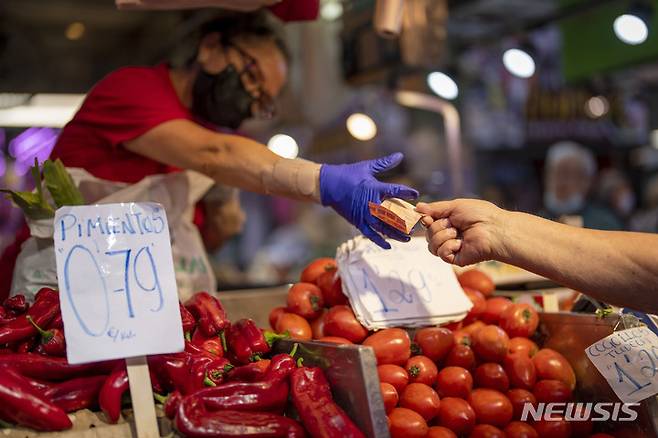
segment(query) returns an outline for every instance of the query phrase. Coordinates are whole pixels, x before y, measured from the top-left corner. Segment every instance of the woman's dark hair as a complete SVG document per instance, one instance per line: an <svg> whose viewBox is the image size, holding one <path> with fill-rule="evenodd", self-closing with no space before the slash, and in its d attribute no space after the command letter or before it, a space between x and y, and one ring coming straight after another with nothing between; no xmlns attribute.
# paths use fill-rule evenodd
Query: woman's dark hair
<svg viewBox="0 0 658 438"><path fill-rule="evenodd" d="M280 33L265 11L259 11L250 13L235 13L223 15L206 22L200 28L197 37L197 41L196 50L194 56L189 60L188 64L193 63L196 58L200 41L206 36L212 33L219 33L222 45L228 44L240 37L252 37L272 40L283 54L286 60L290 62L290 53L288 48Z"/></svg>

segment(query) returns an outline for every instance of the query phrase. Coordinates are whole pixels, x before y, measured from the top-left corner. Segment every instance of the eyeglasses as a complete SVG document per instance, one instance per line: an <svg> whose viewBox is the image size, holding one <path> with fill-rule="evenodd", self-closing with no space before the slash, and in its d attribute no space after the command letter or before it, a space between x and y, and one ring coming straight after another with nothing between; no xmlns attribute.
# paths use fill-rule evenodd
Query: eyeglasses
<svg viewBox="0 0 658 438"><path fill-rule="evenodd" d="M265 119L271 119L276 113L276 106L273 97L263 89L263 85L265 78L263 73L256 59L254 58L245 51L235 44L228 46L234 48L244 60L244 65L243 69L240 73L241 78L245 81L247 86L256 90L256 95L252 94L256 104L254 112L254 117Z"/></svg>

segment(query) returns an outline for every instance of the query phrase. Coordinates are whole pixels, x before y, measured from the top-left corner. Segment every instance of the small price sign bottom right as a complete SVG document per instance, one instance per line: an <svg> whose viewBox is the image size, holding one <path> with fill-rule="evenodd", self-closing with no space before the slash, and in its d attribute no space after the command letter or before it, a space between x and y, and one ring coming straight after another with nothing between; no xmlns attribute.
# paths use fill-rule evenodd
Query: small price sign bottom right
<svg viewBox="0 0 658 438"><path fill-rule="evenodd" d="M646 327L637 327L618 331L594 343L585 350L589 359L605 378L621 401L625 403L637 403L658 393L658 336Z"/></svg>

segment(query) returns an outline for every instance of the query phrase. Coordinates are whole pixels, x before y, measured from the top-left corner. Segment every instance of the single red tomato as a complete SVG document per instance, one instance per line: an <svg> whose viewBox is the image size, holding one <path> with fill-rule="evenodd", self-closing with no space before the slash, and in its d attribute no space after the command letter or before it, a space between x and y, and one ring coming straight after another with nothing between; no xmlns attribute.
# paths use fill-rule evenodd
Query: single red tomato
<svg viewBox="0 0 658 438"><path fill-rule="evenodd" d="M504 364L504 368L506 373L509 378L511 387L513 388L532 389L536 381L536 371L533 361L524 353L518 352L514 354L509 354L505 357Z"/></svg>
<svg viewBox="0 0 658 438"><path fill-rule="evenodd" d="M458 435L464 435L469 433L475 425L476 415L472 407L464 399L448 397L441 400L438 418L436 423L451 430Z"/></svg>
<svg viewBox="0 0 658 438"><path fill-rule="evenodd" d="M440 399L436 391L429 386L421 383L410 383L404 390L400 397L400 406L406 408L411 409L420 414L428 422L438 415L440 404Z"/></svg>
<svg viewBox="0 0 658 438"><path fill-rule="evenodd" d="M464 333L471 335L475 334L478 330L486 326L486 324L481 321L476 321L472 323L465 326L461 329Z"/></svg>
<svg viewBox="0 0 658 438"><path fill-rule="evenodd" d="M316 280L317 286L321 289L325 306L330 307L337 305L346 305L349 303L347 297L343 292L342 287L342 282L340 277L337 273L337 270L328 270L320 275Z"/></svg>
<svg viewBox="0 0 658 438"><path fill-rule="evenodd" d="M483 388L479 388L472 391L468 400L469 403L475 412L478 423L493 425L497 427L504 427L513 419L513 406L509 399L502 393L495 390Z"/></svg>
<svg viewBox="0 0 658 438"><path fill-rule="evenodd" d="M504 430L507 438L539 438L537 433L533 427L526 423L518 421L513 421L506 426Z"/></svg>
<svg viewBox="0 0 658 438"><path fill-rule="evenodd" d="M509 348L508 350L510 354L519 353L523 353L532 358L539 350L537 344L529 339L521 337L514 337L510 339Z"/></svg>
<svg viewBox="0 0 658 438"><path fill-rule="evenodd" d="M516 388L517 389L512 389L507 392L507 396L512 404L513 408L514 415L513 419L517 420L521 419L523 410L525 405L529 404L535 408L537 404L537 400L535 396L529 391L524 389Z"/></svg>
<svg viewBox="0 0 658 438"><path fill-rule="evenodd" d="M469 324L476 321L482 314L486 308L486 299L484 295L480 292L476 290L466 287L464 287L464 292L471 301L473 305L463 321L464 324Z"/></svg>
<svg viewBox="0 0 658 438"><path fill-rule="evenodd" d="M500 317L500 321L499 323L502 329L506 331L510 337L531 337L535 332L539 323L539 316L537 310L529 304L525 303L518 304L514 304L503 311Z"/></svg>
<svg viewBox="0 0 658 438"><path fill-rule="evenodd" d="M318 339L324 337L324 326L326 314L326 310L322 308L321 314L310 322L310 327L311 325L313 339Z"/></svg>
<svg viewBox="0 0 658 438"><path fill-rule="evenodd" d="M501 363L504 359L507 353L509 345L509 339L507 335L500 327L493 325L488 325L477 331L473 336L473 349L477 356L485 361Z"/></svg>
<svg viewBox="0 0 658 438"><path fill-rule="evenodd" d="M539 438L570 438L572 435L572 431L571 424L560 417L555 417L548 420L543 419L532 424L537 433Z"/></svg>
<svg viewBox="0 0 658 438"><path fill-rule="evenodd" d="M324 334L327 336L333 336L342 337L347 339L354 343L360 343L367 337L368 331L359 322L356 318L350 307L346 305L339 305L330 308L325 317Z"/></svg>
<svg viewBox="0 0 658 438"><path fill-rule="evenodd" d="M504 311L513 304L512 301L507 298L503 297L494 297L486 300L486 307L480 318L484 323L489 324L498 324L501 316Z"/></svg>
<svg viewBox="0 0 658 438"><path fill-rule="evenodd" d="M272 309L269 314L269 323L271 328L274 329L276 328L276 324L280 316L284 313L286 313L286 308L282 306L280 306Z"/></svg>
<svg viewBox="0 0 658 438"><path fill-rule="evenodd" d="M465 329L459 329L461 330L456 330L454 333L455 344L459 344L463 345L472 346L473 344L473 335L463 330Z"/></svg>
<svg viewBox="0 0 658 438"><path fill-rule="evenodd" d="M405 330L397 328L391 328L378 331L368 337L363 341L362 345L373 347L378 365L387 364L405 365L411 354L409 336Z"/></svg>
<svg viewBox="0 0 658 438"><path fill-rule="evenodd" d="M454 345L454 337L452 331L446 328L438 327L430 327L420 329L415 333L414 342L420 347L422 354L428 357L435 362L439 362L447 355Z"/></svg>
<svg viewBox="0 0 658 438"><path fill-rule="evenodd" d="M427 438L458 438L456 434L451 430L445 427L439 426L433 426L429 428Z"/></svg>
<svg viewBox="0 0 658 438"><path fill-rule="evenodd" d="M390 423L389 430L392 438L426 438L428 431L428 425L421 415L412 410L405 408L394 408L388 416Z"/></svg>
<svg viewBox="0 0 658 438"><path fill-rule="evenodd" d="M396 390L391 384L383 382L384 383L380 383L380 388L385 409L386 413L388 414L397 406L399 399L398 394Z"/></svg>
<svg viewBox="0 0 658 438"><path fill-rule="evenodd" d="M471 347L460 344L456 344L451 350L446 358L444 362L444 366L455 366L465 368L469 370L474 370L476 362L475 355Z"/></svg>
<svg viewBox="0 0 658 438"><path fill-rule="evenodd" d="M347 339L341 337L329 336L325 336L318 339L317 340L321 342L325 342L339 344L349 345L353 344L352 342Z"/></svg>
<svg viewBox="0 0 658 438"><path fill-rule="evenodd" d="M498 428L491 425L485 424L479 424L474 427L468 438L506 438L505 433Z"/></svg>
<svg viewBox="0 0 658 438"><path fill-rule="evenodd" d="M510 384L509 379L502 366L496 363L485 363L479 366L478 366L475 372L475 383L477 387L493 389L504 393L508 390Z"/></svg>
<svg viewBox="0 0 658 438"><path fill-rule="evenodd" d="M480 292L487 297L492 295L495 289L495 286L491 278L483 272L477 269L471 269L461 273L458 277L458 280L461 286L465 288L470 288Z"/></svg>
<svg viewBox="0 0 658 438"><path fill-rule="evenodd" d="M309 283L297 283L290 288L287 298L287 311L298 315L310 320L314 319L320 316L324 306L324 302L321 291L316 285Z"/></svg>
<svg viewBox="0 0 658 438"><path fill-rule="evenodd" d="M454 366L449 366L444 368L438 373L436 383L436 388L440 397L455 397L467 399L473 387L473 378L470 372L465 368Z"/></svg>
<svg viewBox="0 0 658 438"><path fill-rule="evenodd" d="M558 352L551 349L545 348L540 350L534 355L532 359L536 369L537 379L544 380L559 380L567 384L572 391L575 389L576 381L575 372L566 358Z"/></svg>
<svg viewBox="0 0 658 438"><path fill-rule="evenodd" d="M415 383L423 383L430 386L434 385L437 377L438 371L436 364L429 358L422 355L410 357L407 362L405 368L409 376L410 382Z"/></svg>
<svg viewBox="0 0 658 438"><path fill-rule="evenodd" d="M440 326L440 327L448 329L452 331L458 330L462 328L463 324L462 321L455 321L457 322L447 323Z"/></svg>
<svg viewBox="0 0 658 438"><path fill-rule="evenodd" d="M300 281L307 283L315 283L318 277L325 272L337 269L336 261L332 258L320 258L313 261L305 267L301 274Z"/></svg>
<svg viewBox="0 0 658 438"><path fill-rule="evenodd" d="M565 403L571 401L573 395L571 389L564 382L557 380L540 380L534 385L533 392L538 402L543 403Z"/></svg>
<svg viewBox="0 0 658 438"><path fill-rule="evenodd" d="M293 313L283 313L278 320L275 329L277 333L283 333L288 332L292 339L305 340L312 340L312 330L307 320L300 316Z"/></svg>
<svg viewBox="0 0 658 438"><path fill-rule="evenodd" d="M573 437L586 437L593 433L594 425L591 419L591 411L587 413L587 409L584 404L580 404L573 407L572 415L565 415L565 419L571 424ZM570 421L566 418L581 418L585 421Z"/></svg>
<svg viewBox="0 0 658 438"><path fill-rule="evenodd" d="M391 384L400 395L409 382L409 376L405 369L397 365L389 364L379 365L377 369L380 381Z"/></svg>

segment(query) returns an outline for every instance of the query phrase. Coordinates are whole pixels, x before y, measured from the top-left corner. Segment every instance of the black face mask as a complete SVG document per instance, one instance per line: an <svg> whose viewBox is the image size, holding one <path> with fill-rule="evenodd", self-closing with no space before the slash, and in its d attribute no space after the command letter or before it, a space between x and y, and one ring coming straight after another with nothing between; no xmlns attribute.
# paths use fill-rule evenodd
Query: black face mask
<svg viewBox="0 0 658 438"><path fill-rule="evenodd" d="M229 64L225 69L216 74L211 74L201 70L198 74L193 85L193 93L192 112L202 119L215 125L233 129L237 129L245 119L252 117L252 104L255 99L246 89L239 74L233 65Z"/></svg>

